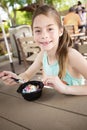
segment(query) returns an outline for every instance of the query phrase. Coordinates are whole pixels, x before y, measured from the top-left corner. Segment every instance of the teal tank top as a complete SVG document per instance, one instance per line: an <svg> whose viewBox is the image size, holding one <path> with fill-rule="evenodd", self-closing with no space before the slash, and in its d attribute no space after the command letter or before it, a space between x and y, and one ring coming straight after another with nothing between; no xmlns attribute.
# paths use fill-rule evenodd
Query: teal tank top
<svg viewBox="0 0 87 130"><path fill-rule="evenodd" d="M59 65L57 60L54 64L50 65L48 64L47 55L48 54L44 53L43 58L43 69L45 74L49 76L53 75L51 76L57 76L59 72ZM76 78L72 77L68 71L67 70L65 77L64 76L63 81L65 81L69 86L78 85L84 85L85 80L83 79L85 78Z"/></svg>

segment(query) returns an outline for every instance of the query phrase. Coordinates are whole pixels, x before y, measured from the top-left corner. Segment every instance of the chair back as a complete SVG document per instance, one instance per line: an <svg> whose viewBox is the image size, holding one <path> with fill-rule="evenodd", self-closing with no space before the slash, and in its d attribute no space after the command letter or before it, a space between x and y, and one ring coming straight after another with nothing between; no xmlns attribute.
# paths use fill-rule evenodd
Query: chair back
<svg viewBox="0 0 87 130"><path fill-rule="evenodd" d="M17 57L19 57L17 43L17 39L21 37L30 36L32 36L31 26L27 25L19 25L21 26L11 27L9 30L9 32L11 44L13 51L13 55Z"/></svg>
<svg viewBox="0 0 87 130"><path fill-rule="evenodd" d="M81 53L87 53L87 44L82 44L84 45L78 45L78 51Z"/></svg>
<svg viewBox="0 0 87 130"><path fill-rule="evenodd" d="M75 47L87 60L87 43L85 44L76 44L76 47Z"/></svg>
<svg viewBox="0 0 87 130"><path fill-rule="evenodd" d="M28 62L33 62L34 61L36 56L37 56L37 53L39 53L40 49L36 43L35 44L32 36L30 37L26 37L18 38L17 41L17 45L21 53L21 56L24 62L26 69L28 65ZM32 56L32 57L31 58L31 56Z"/></svg>
<svg viewBox="0 0 87 130"><path fill-rule="evenodd" d="M64 26L67 31L69 35L74 34L75 34L75 32L74 25L66 25Z"/></svg>

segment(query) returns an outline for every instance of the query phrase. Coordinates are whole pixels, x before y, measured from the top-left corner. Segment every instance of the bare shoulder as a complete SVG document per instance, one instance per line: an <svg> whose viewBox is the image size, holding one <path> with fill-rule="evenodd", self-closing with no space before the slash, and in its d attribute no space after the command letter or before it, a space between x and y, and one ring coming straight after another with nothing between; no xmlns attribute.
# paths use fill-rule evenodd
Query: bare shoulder
<svg viewBox="0 0 87 130"><path fill-rule="evenodd" d="M81 53L79 53L76 49L70 48L69 49L68 56L70 64L73 66L76 66L78 64L86 61L84 57L83 57Z"/></svg>
<svg viewBox="0 0 87 130"><path fill-rule="evenodd" d="M69 48L68 55L69 59L73 59L74 57L74 59L79 58L84 58L80 52L73 48Z"/></svg>
<svg viewBox="0 0 87 130"><path fill-rule="evenodd" d="M84 75L85 71L87 68L87 61L82 54L79 53L76 49L70 48L69 49L68 55L69 61L70 66L71 66L79 72ZM84 68L84 69L83 70L83 68ZM86 76L87 78L87 75Z"/></svg>

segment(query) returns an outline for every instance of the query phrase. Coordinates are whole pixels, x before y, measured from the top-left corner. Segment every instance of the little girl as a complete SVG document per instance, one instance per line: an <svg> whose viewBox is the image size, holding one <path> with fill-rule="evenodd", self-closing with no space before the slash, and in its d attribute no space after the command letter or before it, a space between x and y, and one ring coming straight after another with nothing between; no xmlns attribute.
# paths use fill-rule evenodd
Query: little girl
<svg viewBox="0 0 87 130"><path fill-rule="evenodd" d="M15 84L14 80L11 77L17 78L20 77L26 81L30 80L34 75L41 67L42 65L43 71L43 81L45 85L48 85L54 88L59 92L64 94L81 95L87 95L87 85L85 85L85 80L83 79L87 79L87 70L86 72L87 66L87 62L81 54L76 50L72 48L72 43L71 39L68 34L64 27L62 26L61 21L59 14L55 9L56 8L46 5L42 5L44 6L39 7L35 12L32 19L32 27L33 35L35 43L37 43L41 50L34 62L26 71L18 76L17 75L13 73L8 71L2 71L4 72L0 73L0 76L4 82L5 83L10 85Z"/></svg>

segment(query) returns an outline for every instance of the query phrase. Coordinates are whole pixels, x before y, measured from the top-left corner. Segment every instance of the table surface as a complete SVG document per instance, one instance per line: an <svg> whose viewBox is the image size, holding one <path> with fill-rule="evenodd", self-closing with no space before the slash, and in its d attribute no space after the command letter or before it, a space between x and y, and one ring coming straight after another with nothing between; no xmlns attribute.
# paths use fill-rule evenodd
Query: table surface
<svg viewBox="0 0 87 130"><path fill-rule="evenodd" d="M0 80L0 130L49 130L47 129L54 130L87 130L87 96L75 96L59 94L56 90L47 88L43 88L43 91L41 97L37 100L32 102L24 100L21 94L17 93L16 91L18 87L18 85L16 86L8 86L4 85Z"/></svg>
<svg viewBox="0 0 87 130"><path fill-rule="evenodd" d="M78 33L74 34L69 35L72 37L74 37L85 36L85 33Z"/></svg>

